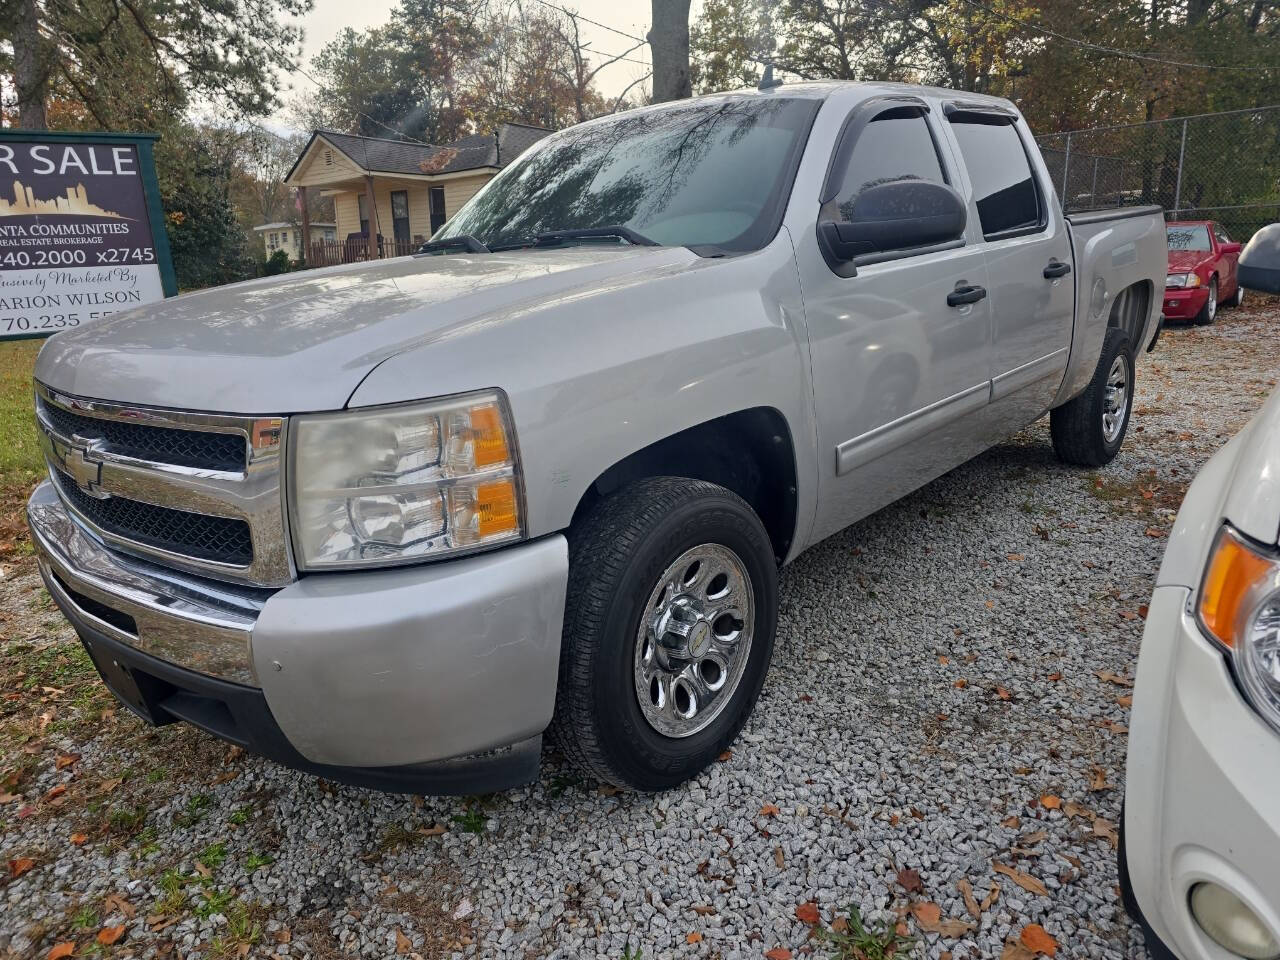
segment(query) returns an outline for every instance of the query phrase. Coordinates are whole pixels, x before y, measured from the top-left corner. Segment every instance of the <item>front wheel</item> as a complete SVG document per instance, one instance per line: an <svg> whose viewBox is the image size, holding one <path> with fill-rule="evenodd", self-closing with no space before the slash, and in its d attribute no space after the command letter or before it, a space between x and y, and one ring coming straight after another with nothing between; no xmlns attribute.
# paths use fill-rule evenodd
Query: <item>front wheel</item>
<svg viewBox="0 0 1280 960"><path fill-rule="evenodd" d="M1133 399L1135 369L1132 347L1126 333L1112 326L1106 332L1101 353L1092 380L1083 392L1065 404L1051 411L1050 419L1051 435L1055 452L1062 461L1075 465L1099 467L1109 463L1118 453L1126 433Z"/></svg>
<svg viewBox="0 0 1280 960"><path fill-rule="evenodd" d="M1216 276L1210 279L1207 298L1205 303L1194 319L1196 325L1211 325L1215 322L1218 305L1218 281Z"/></svg>
<svg viewBox="0 0 1280 960"><path fill-rule="evenodd" d="M553 734L568 759L588 775L618 786L642 790L664 790L696 775L731 744L755 705L771 658L777 614L777 574L771 542L759 518L747 503L727 489L702 481L662 476L639 481L599 501L570 532L570 569Z"/></svg>

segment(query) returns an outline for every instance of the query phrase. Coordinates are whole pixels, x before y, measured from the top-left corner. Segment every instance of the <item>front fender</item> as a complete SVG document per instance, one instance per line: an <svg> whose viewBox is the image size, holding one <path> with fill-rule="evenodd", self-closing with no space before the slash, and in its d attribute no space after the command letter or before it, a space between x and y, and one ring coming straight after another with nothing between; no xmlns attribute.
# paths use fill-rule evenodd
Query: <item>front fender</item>
<svg viewBox="0 0 1280 960"><path fill-rule="evenodd" d="M633 453L682 430L749 407L773 407L786 419L796 447L798 488L798 530L792 539L793 553L802 547L816 504L816 458L803 303L789 235L784 230L763 250L732 258L701 258L689 252L647 272L621 277L604 286L557 296L506 315L477 320L456 336L434 341L383 362L354 393L349 406L367 406L496 387L505 391L511 404L525 484L528 534L535 537L567 528L584 493L605 470Z"/></svg>

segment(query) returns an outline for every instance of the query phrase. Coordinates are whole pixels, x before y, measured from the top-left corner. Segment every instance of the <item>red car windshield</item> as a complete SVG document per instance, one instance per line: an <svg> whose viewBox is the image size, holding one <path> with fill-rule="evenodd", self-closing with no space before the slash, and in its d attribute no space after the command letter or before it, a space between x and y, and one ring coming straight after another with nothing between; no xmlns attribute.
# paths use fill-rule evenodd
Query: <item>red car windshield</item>
<svg viewBox="0 0 1280 960"><path fill-rule="evenodd" d="M1212 250L1208 229L1205 225L1168 225L1167 230L1167 242L1169 251L1184 251L1207 252Z"/></svg>

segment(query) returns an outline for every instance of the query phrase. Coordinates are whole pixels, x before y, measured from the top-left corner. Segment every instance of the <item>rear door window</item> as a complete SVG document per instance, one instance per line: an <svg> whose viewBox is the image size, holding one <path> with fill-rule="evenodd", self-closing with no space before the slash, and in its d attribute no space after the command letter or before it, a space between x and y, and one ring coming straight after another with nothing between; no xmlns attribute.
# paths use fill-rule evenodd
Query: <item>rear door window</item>
<svg viewBox="0 0 1280 960"><path fill-rule="evenodd" d="M1014 125L1003 118L983 119L976 121L955 119L952 125L972 185L982 231L987 240L1039 230L1046 223L1045 206L1024 145Z"/></svg>

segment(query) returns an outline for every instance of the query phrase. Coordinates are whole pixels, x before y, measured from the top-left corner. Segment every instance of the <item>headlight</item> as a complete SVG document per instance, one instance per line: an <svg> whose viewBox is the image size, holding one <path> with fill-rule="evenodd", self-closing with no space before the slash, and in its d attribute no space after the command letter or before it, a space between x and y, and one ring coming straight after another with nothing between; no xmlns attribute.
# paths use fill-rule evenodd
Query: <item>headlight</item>
<svg viewBox="0 0 1280 960"><path fill-rule="evenodd" d="M1240 682L1247 697L1268 722L1280 729L1280 555L1252 543L1225 525L1216 538L1201 586L1198 604L1198 617L1203 628L1231 653Z"/></svg>
<svg viewBox="0 0 1280 960"><path fill-rule="evenodd" d="M436 401L296 417L291 420L290 506L295 554L303 569L362 567L395 564L503 543L522 537L521 488L514 436L504 398L494 391Z"/></svg>
<svg viewBox="0 0 1280 960"><path fill-rule="evenodd" d="M1183 273L1181 274L1169 274L1166 278L1166 288L1193 288L1199 286L1201 282L1199 276L1193 273Z"/></svg>

